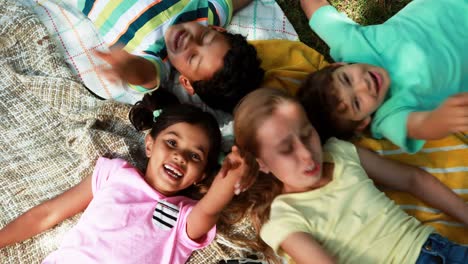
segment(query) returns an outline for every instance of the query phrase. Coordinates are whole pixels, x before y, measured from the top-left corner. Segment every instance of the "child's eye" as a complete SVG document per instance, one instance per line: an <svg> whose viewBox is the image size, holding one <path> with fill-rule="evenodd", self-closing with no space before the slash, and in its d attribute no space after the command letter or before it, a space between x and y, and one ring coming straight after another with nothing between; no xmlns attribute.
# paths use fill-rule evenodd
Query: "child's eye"
<svg viewBox="0 0 468 264"><path fill-rule="evenodd" d="M280 154L285 155L286 155L290 154L293 150L293 146L291 144L286 147L282 148L279 150Z"/></svg>
<svg viewBox="0 0 468 264"><path fill-rule="evenodd" d="M346 74L344 74L344 77L346 84L351 85L351 84L350 80Z"/></svg>
<svg viewBox="0 0 468 264"><path fill-rule="evenodd" d="M199 154L195 153L191 153L191 157L194 161L198 162L201 161L201 158Z"/></svg>
<svg viewBox="0 0 468 264"><path fill-rule="evenodd" d="M175 140L169 139L170 140L166 140L166 144L170 147L176 147L177 144Z"/></svg>
<svg viewBox="0 0 468 264"><path fill-rule="evenodd" d="M357 110L360 110L360 106L359 99L357 98L355 98L354 101L355 106Z"/></svg>
<svg viewBox="0 0 468 264"><path fill-rule="evenodd" d="M193 66L191 67L195 67L197 64L198 62L199 64L198 59L199 61L198 54L196 53L194 54L192 54L189 58L189 64Z"/></svg>
<svg viewBox="0 0 468 264"><path fill-rule="evenodd" d="M208 31L207 29L206 31L204 31L200 37L201 42L205 41L206 39L206 37L208 34L207 35Z"/></svg>

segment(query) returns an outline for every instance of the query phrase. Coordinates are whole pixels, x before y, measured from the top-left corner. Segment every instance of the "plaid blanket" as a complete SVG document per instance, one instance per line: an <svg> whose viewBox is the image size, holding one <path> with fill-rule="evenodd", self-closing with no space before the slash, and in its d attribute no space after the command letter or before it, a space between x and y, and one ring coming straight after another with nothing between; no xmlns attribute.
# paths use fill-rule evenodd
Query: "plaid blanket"
<svg viewBox="0 0 468 264"><path fill-rule="evenodd" d="M98 69L105 66L105 62L93 55L93 50L107 50L107 46L90 20L74 7L76 0L24 0L25 4L31 7L38 15L40 19L46 26L73 73L93 93L102 98L115 100L126 103L132 104L141 99L142 95L122 83L110 83L98 74ZM270 0L254 0L251 4L237 12L233 17L228 31L246 36L248 40L281 39L298 40L298 35L277 3ZM183 87L176 88L172 92L178 93L182 100L202 105L206 108L198 97L192 98L185 97Z"/></svg>
<svg viewBox="0 0 468 264"><path fill-rule="evenodd" d="M0 111L1 115L0 130L0 226L3 226L28 209L40 202L55 196L79 182L82 178L91 173L96 159L101 155L125 158L140 168L144 167L143 142L142 135L134 130L127 118L128 106L110 101L102 102L96 100L73 75L65 63L46 29L32 11L21 6L13 0L0 0ZM0 263L38 263L51 251L56 248L63 233L73 225L79 216L62 223L52 230L21 243L0 250Z"/></svg>
<svg viewBox="0 0 468 264"><path fill-rule="evenodd" d="M129 105L110 100L102 101L97 99L88 92L70 69L48 31L33 11L14 0L0 0L0 179L0 227L2 227L25 211L43 201L52 198L80 182L82 178L91 174L96 160L100 156L124 158L143 171L147 160L144 154L144 134L136 131L128 120ZM0 263L40 263L45 256L57 248L65 232L73 226L81 215L78 215L63 222L52 229L23 242L15 244L0 250ZM219 236L209 247L193 254L190 263L216 263L220 260L252 254L248 249L237 247ZM232 231L245 236L250 235L249 225L242 221Z"/></svg>
<svg viewBox="0 0 468 264"><path fill-rule="evenodd" d="M24 4L33 10L48 30L52 39L57 45L58 51L62 54L76 79L83 83L91 93L105 99L112 99L124 103L133 104L142 98L142 94L135 91L123 83L110 83L98 73L99 69L106 66L106 63L93 54L93 50L108 50L107 46L90 20L75 8L77 0L23 0ZM276 2L271 0L254 0L253 2L236 13L233 17L228 29L231 32L244 35L249 40L282 39L289 40L298 40L298 35L284 13ZM170 87L170 91L176 95L181 102L193 104L214 115L220 124L225 141L223 145L224 150L229 150L232 143L232 128L231 124L232 116L221 111L216 111L207 106L197 95L191 96L186 93L183 87L179 85L177 75L175 81ZM261 59L273 60L272 56L268 54Z"/></svg>
<svg viewBox="0 0 468 264"><path fill-rule="evenodd" d="M66 190L91 173L98 156L119 157L129 161L140 169L144 169L143 134L135 131L127 119L129 106L112 100L99 101L83 87L83 79L74 72L72 59L87 53L64 56L61 44L41 22L42 21L32 9L21 5L29 1L0 0L0 191L0 227L4 225L33 206ZM358 142L384 155L423 167L432 173L468 201L467 159L468 143L466 134L458 134L443 140L428 143L420 154L406 155L387 142L368 139ZM49 253L56 248L63 235L79 219L79 215L63 222L53 229L26 241L0 250L0 263L38 263ZM407 194L386 192L406 210L427 224L435 226L438 231L456 241L467 244L467 228L436 210L428 207ZM193 253L190 263L215 263L219 260L252 255L247 248L237 247L219 235L209 247ZM242 222L233 227L233 231L248 238L251 234L248 222ZM249 29L257 33L248 33L260 35L263 29L258 26ZM252 6L270 2L263 0L254 2ZM315 62L322 63L322 57L318 56Z"/></svg>

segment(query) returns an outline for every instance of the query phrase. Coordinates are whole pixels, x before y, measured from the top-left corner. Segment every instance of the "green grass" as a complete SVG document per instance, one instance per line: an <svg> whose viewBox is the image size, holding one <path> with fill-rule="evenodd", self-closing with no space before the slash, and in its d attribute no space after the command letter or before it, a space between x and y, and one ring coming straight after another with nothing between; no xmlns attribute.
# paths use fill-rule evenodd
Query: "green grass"
<svg viewBox="0 0 468 264"><path fill-rule="evenodd" d="M411 1L412 0L330 0L330 3L339 10L346 13L351 18L355 21L363 25L377 24L385 21ZM324 42L315 35L308 25L308 22L300 6L300 0L276 0L281 7L299 35L301 41L312 47L324 55L330 60L328 53L328 48Z"/></svg>

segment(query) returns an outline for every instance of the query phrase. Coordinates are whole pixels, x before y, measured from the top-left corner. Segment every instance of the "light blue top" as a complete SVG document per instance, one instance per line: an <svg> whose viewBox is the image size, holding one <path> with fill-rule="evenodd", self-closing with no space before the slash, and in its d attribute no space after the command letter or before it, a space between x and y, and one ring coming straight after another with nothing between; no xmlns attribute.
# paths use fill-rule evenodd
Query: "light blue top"
<svg viewBox="0 0 468 264"><path fill-rule="evenodd" d="M391 85L386 99L376 112L371 125L371 131L374 137L379 138L385 137L408 152L414 153L422 148L424 141L407 138L406 122L409 112L433 110L450 96L468 90L468 0L414 0L383 24L368 26L361 26L331 6L325 6L316 11L309 22L311 28L329 45L331 55L335 61L356 62L371 64L385 68L390 73Z"/></svg>

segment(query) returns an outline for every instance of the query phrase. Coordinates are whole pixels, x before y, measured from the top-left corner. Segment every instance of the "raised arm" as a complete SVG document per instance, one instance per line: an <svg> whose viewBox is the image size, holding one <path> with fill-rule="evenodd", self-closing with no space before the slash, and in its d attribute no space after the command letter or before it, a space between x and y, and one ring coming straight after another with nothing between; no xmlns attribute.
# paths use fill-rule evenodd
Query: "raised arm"
<svg viewBox="0 0 468 264"><path fill-rule="evenodd" d="M196 240L204 236L216 223L219 217L221 210L230 202L234 195L245 188L250 186L254 181L258 172L258 165L252 156L242 157L237 147L233 147L232 152L226 157L222 167L212 184L206 195L198 202L189 215L187 221L187 231L188 235L191 239Z"/></svg>
<svg viewBox="0 0 468 264"><path fill-rule="evenodd" d="M310 20L310 19L316 10L317 10L321 7L329 4L327 0L301 0L300 2L302 10L303 10L308 20Z"/></svg>
<svg viewBox="0 0 468 264"><path fill-rule="evenodd" d="M310 263L313 259L313 263L322 264L327 264L336 263L332 256L329 255L321 246L310 234L302 232L298 232L288 235L286 238L280 245L283 251L287 253L297 264L303 264Z"/></svg>
<svg viewBox="0 0 468 264"><path fill-rule="evenodd" d="M432 111L416 112L410 113L407 123L407 131L408 137L416 139L424 139L428 140L433 139L439 139L457 132L468 132L468 92L460 93L448 98L448 99L436 109Z"/></svg>
<svg viewBox="0 0 468 264"><path fill-rule="evenodd" d="M133 85L138 85L148 89L152 89L159 85L160 79L155 65L148 60L142 57L131 54L122 49L113 49L108 52L95 51L96 55L105 61L110 64L110 68L101 71L109 81L114 81L121 80Z"/></svg>
<svg viewBox="0 0 468 264"><path fill-rule="evenodd" d="M54 198L44 202L37 206L32 208L8 224L0 230L0 248L19 242L23 241L40 233L50 228L64 220L77 214L85 209L91 200L92 198L91 176L89 176L84 179L79 184Z"/></svg>
<svg viewBox="0 0 468 264"><path fill-rule="evenodd" d="M422 200L423 202L440 210L468 225L468 205L456 194L450 189L440 182L436 177L417 167L405 164L399 162L384 158L369 150L362 148L357 148L361 163L370 178L371 178L378 184L397 190L407 192Z"/></svg>

